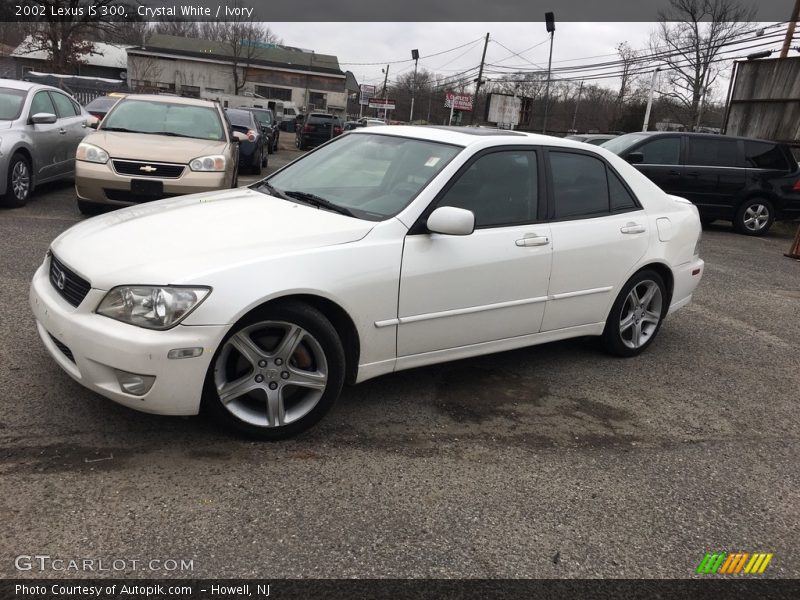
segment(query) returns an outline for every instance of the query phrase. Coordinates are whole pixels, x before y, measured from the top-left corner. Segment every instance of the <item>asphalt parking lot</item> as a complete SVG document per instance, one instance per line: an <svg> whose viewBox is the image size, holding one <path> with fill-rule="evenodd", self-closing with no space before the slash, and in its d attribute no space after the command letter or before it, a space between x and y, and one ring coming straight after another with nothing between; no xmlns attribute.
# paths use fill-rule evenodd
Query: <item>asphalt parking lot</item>
<svg viewBox="0 0 800 600"><path fill-rule="evenodd" d="M58 368L39 341L27 301L28 284L52 239L79 219L71 183L42 187L24 209L0 211L0 522L0 577L78 576L82 573L16 571L13 558L22 554L45 554L66 559L192 560L193 570L169 573L127 569L114 575L194 577L466 577L470 578L585 577L690 577L707 551L774 552L767 576L800 576L800 448L797 441L800 428L800 262L785 258L794 228L781 226L762 239L734 235L725 222L706 230L701 247L707 270L693 304L668 319L654 345L638 359L622 360L604 355L591 340L568 341L384 376L345 390L338 404L316 428L289 442L259 443L234 437L203 418L166 418L132 412L82 388ZM270 157L271 169L296 156L285 133L281 152Z"/></svg>

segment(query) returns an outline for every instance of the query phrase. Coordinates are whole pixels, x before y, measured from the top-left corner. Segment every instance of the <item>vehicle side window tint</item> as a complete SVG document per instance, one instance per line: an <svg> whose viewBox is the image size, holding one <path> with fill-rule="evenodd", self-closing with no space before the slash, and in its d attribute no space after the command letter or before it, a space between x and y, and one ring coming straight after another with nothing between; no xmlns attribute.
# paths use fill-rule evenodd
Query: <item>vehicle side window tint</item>
<svg viewBox="0 0 800 600"><path fill-rule="evenodd" d="M62 94L54 92L51 92L51 97L56 108L58 117L61 118L67 118L76 116L78 114L75 110L75 108L69 98Z"/></svg>
<svg viewBox="0 0 800 600"><path fill-rule="evenodd" d="M50 98L50 95L45 91L41 91L36 93L33 99L30 110L30 116L40 113L56 114L56 111Z"/></svg>
<svg viewBox="0 0 800 600"><path fill-rule="evenodd" d="M641 152L643 156L643 164L668 165L678 165L680 157L680 137L664 137L649 141L634 149L634 152Z"/></svg>
<svg viewBox="0 0 800 600"><path fill-rule="evenodd" d="M555 218L598 216L609 212L609 193L605 165L601 160L587 155L562 152L549 152L553 186L553 197L555 205Z"/></svg>
<svg viewBox="0 0 800 600"><path fill-rule="evenodd" d="M789 170L790 168L780 146L771 143L754 141L744 141L746 166L755 168L782 170Z"/></svg>
<svg viewBox="0 0 800 600"><path fill-rule="evenodd" d="M610 202L611 211L621 211L634 209L638 208L637 202L615 173L609 169L607 170L608 178Z"/></svg>
<svg viewBox="0 0 800 600"><path fill-rule="evenodd" d="M511 150L490 153L480 157L464 172L458 176L457 180L441 199L437 206L450 206L467 209L474 213L476 227L488 227L529 223L536 220L538 201L538 180L536 152L525 150Z"/></svg>
<svg viewBox="0 0 800 600"><path fill-rule="evenodd" d="M710 138L694 137L690 136L688 140L689 146L687 165L700 166L718 166L735 167L739 166L738 161L737 141L714 138Z"/></svg>

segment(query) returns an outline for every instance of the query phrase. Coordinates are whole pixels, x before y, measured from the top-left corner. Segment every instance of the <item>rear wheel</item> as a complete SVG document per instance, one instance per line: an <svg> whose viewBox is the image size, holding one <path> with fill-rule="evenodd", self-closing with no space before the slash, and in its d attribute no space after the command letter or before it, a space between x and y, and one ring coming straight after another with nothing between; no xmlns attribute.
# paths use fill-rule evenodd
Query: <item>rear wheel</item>
<svg viewBox="0 0 800 600"><path fill-rule="evenodd" d="M10 160L7 176L6 187L6 192L4 196L0 196L0 205L10 208L16 208L24 206L26 204L32 190L32 174L30 162L24 155L17 153Z"/></svg>
<svg viewBox="0 0 800 600"><path fill-rule="evenodd" d="M665 284L657 272L646 269L635 274L622 289L614 304L608 317L602 337L604 345L609 352L618 356L627 357L635 356L645 350L657 335L668 307L668 301Z"/></svg>
<svg viewBox="0 0 800 600"><path fill-rule="evenodd" d="M253 174L260 175L262 169L264 158L263 148L257 156L257 160L253 162L252 170Z"/></svg>
<svg viewBox="0 0 800 600"><path fill-rule="evenodd" d="M734 218L734 227L742 234L753 236L760 236L766 234L774 221L775 215L775 211L772 205L768 200L760 198L751 198L744 202L739 208Z"/></svg>
<svg viewBox="0 0 800 600"><path fill-rule="evenodd" d="M293 302L274 306L252 315L233 327L220 346L211 362L204 387L203 405L212 415L238 431L267 440L282 439L299 433L316 423L329 409L340 394L344 382L345 362L344 351L336 330L323 314L308 305Z"/></svg>

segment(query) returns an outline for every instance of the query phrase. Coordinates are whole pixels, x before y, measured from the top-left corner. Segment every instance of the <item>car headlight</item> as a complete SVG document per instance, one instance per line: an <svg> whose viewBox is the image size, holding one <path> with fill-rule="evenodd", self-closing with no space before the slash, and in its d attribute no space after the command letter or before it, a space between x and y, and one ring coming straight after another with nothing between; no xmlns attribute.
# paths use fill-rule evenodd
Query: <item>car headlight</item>
<svg viewBox="0 0 800 600"><path fill-rule="evenodd" d="M190 161L190 170L195 171L216 172L225 170L226 160L224 156L220 155L211 155L196 158Z"/></svg>
<svg viewBox="0 0 800 600"><path fill-rule="evenodd" d="M212 289L205 287L154 286L138 286L131 285L116 287L109 291L98 306L97 313L126 323L150 329L163 330L171 328L179 323L207 297Z"/></svg>
<svg viewBox="0 0 800 600"><path fill-rule="evenodd" d="M82 142L77 146L76 159L84 161L105 164L109 159L108 153L100 147L88 143Z"/></svg>

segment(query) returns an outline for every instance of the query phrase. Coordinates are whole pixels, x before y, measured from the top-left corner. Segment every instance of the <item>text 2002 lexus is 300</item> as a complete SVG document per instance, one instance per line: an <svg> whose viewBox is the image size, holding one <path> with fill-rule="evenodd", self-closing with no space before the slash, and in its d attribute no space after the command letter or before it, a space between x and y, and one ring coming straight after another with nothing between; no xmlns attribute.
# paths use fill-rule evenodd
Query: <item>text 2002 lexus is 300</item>
<svg viewBox="0 0 800 600"><path fill-rule="evenodd" d="M346 382L359 382L397 370L579 336L601 336L610 353L633 357L651 345L666 315L689 302L705 267L697 252L701 229L696 208L686 200L667 195L622 159L601 148L551 137L488 129L388 126L355 130L324 145L250 187L169 199L127 208L77 224L55 240L32 282L30 300L42 341L58 364L81 385L133 409L162 414L191 415L205 408L225 423L253 435L273 439L294 434L316 422L332 405Z"/></svg>

